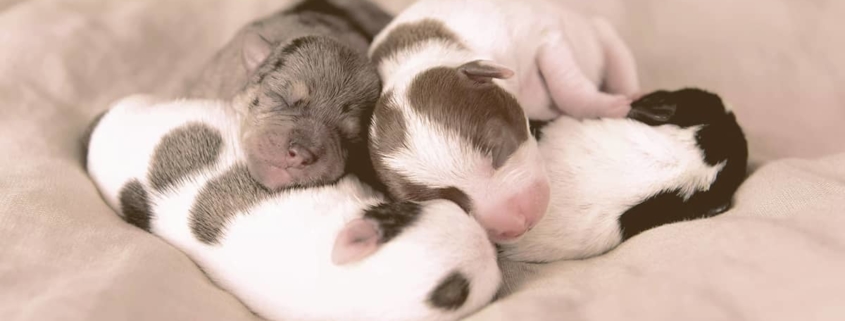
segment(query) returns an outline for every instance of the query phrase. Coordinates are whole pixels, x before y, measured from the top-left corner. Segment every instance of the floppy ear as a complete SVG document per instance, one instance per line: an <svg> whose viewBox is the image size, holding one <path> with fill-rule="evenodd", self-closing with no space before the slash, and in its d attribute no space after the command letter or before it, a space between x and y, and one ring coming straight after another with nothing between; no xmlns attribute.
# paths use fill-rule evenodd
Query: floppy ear
<svg viewBox="0 0 845 321"><path fill-rule="evenodd" d="M242 46L242 56L244 65L247 70L248 74L251 74L269 55L271 51L271 43L265 39L256 31L247 31L244 35Z"/></svg>
<svg viewBox="0 0 845 321"><path fill-rule="evenodd" d="M493 78L500 79L507 79L513 76L514 72L510 69L504 66L500 65L488 60L474 60L458 67L458 70L474 81L481 82L490 82Z"/></svg>
<svg viewBox="0 0 845 321"><path fill-rule="evenodd" d="M347 223L337 236L332 253L332 262L336 265L342 265L355 262L365 258L376 251L379 246L380 233L376 223L370 219L358 218Z"/></svg>

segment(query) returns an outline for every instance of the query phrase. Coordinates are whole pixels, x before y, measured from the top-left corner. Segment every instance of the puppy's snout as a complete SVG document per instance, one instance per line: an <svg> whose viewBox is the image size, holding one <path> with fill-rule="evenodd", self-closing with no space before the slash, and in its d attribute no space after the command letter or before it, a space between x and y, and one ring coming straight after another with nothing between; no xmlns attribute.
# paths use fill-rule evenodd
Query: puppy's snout
<svg viewBox="0 0 845 321"><path fill-rule="evenodd" d="M245 138L244 144L247 167L255 180L269 189L277 189L295 185L317 185L334 180L342 176L346 161L343 157L343 148L338 138L330 128L315 121L301 120L296 124L272 125L262 126L251 131Z"/></svg>
<svg viewBox="0 0 845 321"><path fill-rule="evenodd" d="M502 202L480 210L477 214L479 222L484 226L493 242L500 243L507 243L515 241L539 222L547 210L550 197L550 188L547 180L540 180L506 198Z"/></svg>
<svg viewBox="0 0 845 321"><path fill-rule="evenodd" d="M304 167L312 164L316 162L318 158L316 154L304 147L294 143L289 146L287 153L286 162L288 166L293 167Z"/></svg>

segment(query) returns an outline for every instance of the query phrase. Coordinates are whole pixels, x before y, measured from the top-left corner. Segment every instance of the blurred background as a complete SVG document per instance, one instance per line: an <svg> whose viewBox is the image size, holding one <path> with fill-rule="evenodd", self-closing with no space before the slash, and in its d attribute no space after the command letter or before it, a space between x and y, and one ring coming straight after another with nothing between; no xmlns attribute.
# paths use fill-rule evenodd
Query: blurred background
<svg viewBox="0 0 845 321"><path fill-rule="evenodd" d="M702 320L842 320L845 298L843 235L845 192L845 0L559 0L580 11L606 16L617 28L635 54L644 91L695 86L720 94L732 107L748 137L752 168L758 170L738 192L736 209L720 217L656 229L625 243L619 250L593 260L546 265L518 265L504 268L511 281L513 295L486 310L485 320L512 320L545 307L547 319L557 320L562 310L579 319ZM178 319L252 320L256 317L208 281L188 258L162 241L123 222L103 203L82 167L79 139L88 123L114 100L133 93L172 94L246 23L292 3L280 0L0 0L0 320L145 320ZM413 0L375 0L396 13Z"/></svg>

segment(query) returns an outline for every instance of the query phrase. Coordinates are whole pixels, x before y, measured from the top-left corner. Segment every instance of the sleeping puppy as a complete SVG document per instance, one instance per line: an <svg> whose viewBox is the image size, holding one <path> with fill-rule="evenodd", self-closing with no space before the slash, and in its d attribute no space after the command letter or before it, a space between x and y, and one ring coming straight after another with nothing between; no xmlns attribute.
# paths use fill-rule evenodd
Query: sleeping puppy
<svg viewBox="0 0 845 321"><path fill-rule="evenodd" d="M379 66L380 73L390 85L405 85L434 67L450 67L474 80L495 83L516 99L531 120L546 120L554 118L562 113L576 118L599 117L624 117L630 109L631 96L639 91L636 67L632 54L610 23L602 18L584 16L569 10L558 2L547 0L514 1L506 0L420 0L400 13L374 40L370 52L371 57Z"/></svg>
<svg viewBox="0 0 845 321"><path fill-rule="evenodd" d="M383 196L348 174L336 182L322 186L271 191L251 179L240 144L238 115L225 102L214 100L157 101L150 96L131 96L116 103L93 129L88 150L88 171L107 203L126 221L160 237L185 253L218 285L233 294L252 310L263 317L275 320L456 320L486 305L495 295L501 280L494 249L480 225L455 204L444 200L425 202L385 202Z"/></svg>
<svg viewBox="0 0 845 321"><path fill-rule="evenodd" d="M244 122L240 136L250 174L267 188L276 189L291 186L312 186L333 182L350 170L368 170L369 160L365 150L366 128L380 89L378 75L367 59L366 51L374 35L389 22L391 16L373 4L363 0L305 0L289 8L252 23L240 30L234 38L216 54L186 90L184 97L233 100Z"/></svg>
<svg viewBox="0 0 845 321"><path fill-rule="evenodd" d="M734 193L745 177L747 162L747 142L733 114L717 95L697 89L683 89L676 91L655 91L635 101L628 119L578 120L564 116L543 126L538 121L536 133L551 183L552 199L548 211L542 220L518 242L500 246L501 254L508 259L520 261L545 262L563 259L577 259L591 257L612 249L623 241L651 228L675 222L716 215L728 209Z"/></svg>
<svg viewBox="0 0 845 321"><path fill-rule="evenodd" d="M370 154L377 173L392 197L403 200L450 199L474 215L497 243L512 242L540 220L549 203L549 184L535 141L530 137L528 119L552 119L563 112L574 117L623 116L630 110L628 95L638 90L635 68L629 52L607 23L573 14L553 2L497 0L420 0L396 17L374 40L369 53L383 81L382 93L375 108L370 135ZM599 91L599 83L603 83L614 95Z"/></svg>

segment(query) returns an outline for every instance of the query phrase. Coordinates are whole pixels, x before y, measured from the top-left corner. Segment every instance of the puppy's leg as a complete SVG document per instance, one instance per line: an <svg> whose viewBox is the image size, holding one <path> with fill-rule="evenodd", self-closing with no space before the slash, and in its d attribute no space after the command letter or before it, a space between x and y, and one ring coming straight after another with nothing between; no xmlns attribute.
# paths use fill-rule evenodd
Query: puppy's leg
<svg viewBox="0 0 845 321"><path fill-rule="evenodd" d="M633 55L628 47L618 34L613 26L606 20L602 18L595 18L593 22L604 53L604 74L605 90L610 93L626 95L630 97L638 93L640 89L636 65Z"/></svg>
<svg viewBox="0 0 845 321"><path fill-rule="evenodd" d="M546 42L540 46L536 59L541 73L544 78L552 99L557 107L566 114L576 118L608 117L619 118L624 117L630 110L631 99L624 95L615 95L601 92L597 87L580 69L571 50L569 43L563 35L549 35Z"/></svg>

